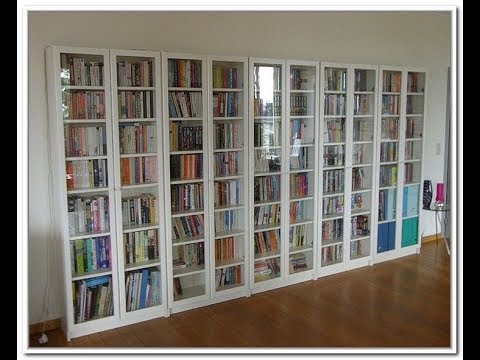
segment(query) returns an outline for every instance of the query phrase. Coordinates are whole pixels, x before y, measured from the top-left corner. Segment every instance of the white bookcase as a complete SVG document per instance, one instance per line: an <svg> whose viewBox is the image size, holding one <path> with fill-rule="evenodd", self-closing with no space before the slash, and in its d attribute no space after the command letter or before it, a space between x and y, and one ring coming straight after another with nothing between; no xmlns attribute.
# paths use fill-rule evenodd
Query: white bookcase
<svg viewBox="0 0 480 360"><path fill-rule="evenodd" d="M249 62L250 112L249 128L250 138L249 180L250 212L250 268L251 288L252 292L264 291L285 285L285 274L287 270L285 246L288 236L288 228L281 224L287 224L286 199L288 192L288 179L286 170L289 165L285 156L288 140L284 125L285 117L285 60L250 58Z"/></svg>
<svg viewBox="0 0 480 360"><path fill-rule="evenodd" d="M208 102L207 57L202 55L171 53L162 53L163 78L164 146L166 156L163 176L166 180L165 203L171 205L165 209L166 216L168 305L173 312L194 307L210 298L211 274L211 254L209 212L209 185L208 122Z"/></svg>
<svg viewBox="0 0 480 360"><path fill-rule="evenodd" d="M370 264L372 260L372 229L374 219L372 215L373 204L375 157L375 137L377 66L328 63L321 62L320 119L321 127L320 144L320 161L322 168L319 181L322 194L319 205L321 213L321 222L318 226L320 243L318 255L319 259L318 275L322 276Z"/></svg>
<svg viewBox="0 0 480 360"><path fill-rule="evenodd" d="M212 298L223 298L227 296L240 296L249 294L248 200L248 120L248 72L248 58L238 57L208 56L208 107L209 195L210 250L211 255L210 276L212 280L211 293Z"/></svg>
<svg viewBox="0 0 480 360"><path fill-rule="evenodd" d="M425 117L426 77L425 69L258 58L211 56L179 53L50 46L47 50L47 80L55 217L63 253L65 312L64 326L67 339L268 290L419 252L423 141Z"/></svg>
<svg viewBox="0 0 480 360"><path fill-rule="evenodd" d="M424 128L426 80L426 72L422 69L386 66L381 66L379 76L379 90L378 111L380 115L377 132L379 147L377 151L377 159L379 167L376 180L378 188L377 203L378 225L376 229L376 242L375 263L415 253L420 252L419 211L421 204L422 165L423 143L422 139Z"/></svg>
<svg viewBox="0 0 480 360"><path fill-rule="evenodd" d="M55 219L63 252L63 263L65 310L63 325L67 339L76 337L118 326L120 315L117 261L117 238L115 229L114 160L112 142L112 123L109 54L108 50L100 49L50 46L47 50L47 74L49 118L51 141L52 180L55 191L54 196Z"/></svg>
<svg viewBox="0 0 480 360"><path fill-rule="evenodd" d="M288 76L286 80L287 93L286 98L286 112L285 131L287 135L286 150L286 163L285 172L287 172L288 190L286 195L287 203L283 207L287 216L288 232L284 239L285 257L283 261L289 266L286 272L286 284L313 279L316 273L317 231L317 203L318 193L317 189L318 167L318 117L319 63L312 61L302 61L286 60L286 72Z"/></svg>
<svg viewBox="0 0 480 360"><path fill-rule="evenodd" d="M115 183L118 250L118 266L121 316L125 323L136 322L161 316L167 314L165 247L163 163L162 134L161 87L160 52L118 50L110 50L110 64L112 84L113 144L115 155Z"/></svg>

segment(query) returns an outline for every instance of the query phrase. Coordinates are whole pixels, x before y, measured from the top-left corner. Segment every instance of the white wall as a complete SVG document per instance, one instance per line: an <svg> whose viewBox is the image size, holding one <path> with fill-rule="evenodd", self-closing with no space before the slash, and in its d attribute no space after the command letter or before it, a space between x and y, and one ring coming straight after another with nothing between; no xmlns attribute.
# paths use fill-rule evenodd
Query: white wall
<svg viewBox="0 0 480 360"><path fill-rule="evenodd" d="M446 79L447 68L450 64L451 30L449 13L377 12L224 12L220 13L202 12L165 13L155 12L29 12L28 36L29 108L28 112L29 180L28 197L29 201L28 274L28 312L30 324L42 321L43 296L46 283L47 241L55 238L55 229L50 227L49 188L48 131L45 74L45 49L50 44L72 46L188 52L206 54L251 56L319 60L354 63L422 66L428 69L427 119L425 136L426 150L424 165L425 178L438 182L443 179L443 140L445 117ZM63 310L60 251L57 246L53 254L52 294L49 303L49 319L61 317ZM440 154L434 154L434 145L437 141L442 147ZM434 227L426 230L426 234L434 233Z"/></svg>

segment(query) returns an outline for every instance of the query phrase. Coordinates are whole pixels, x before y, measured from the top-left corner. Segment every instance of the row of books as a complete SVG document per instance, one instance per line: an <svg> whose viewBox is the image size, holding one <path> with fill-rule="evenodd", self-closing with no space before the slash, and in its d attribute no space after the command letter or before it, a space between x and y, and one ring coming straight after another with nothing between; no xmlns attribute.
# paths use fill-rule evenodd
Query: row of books
<svg viewBox="0 0 480 360"><path fill-rule="evenodd" d="M66 157L95 156L100 156L107 155L106 138L106 132L104 126L73 126L67 125L64 127L65 149L65 153Z"/></svg>
<svg viewBox="0 0 480 360"><path fill-rule="evenodd" d="M326 193L336 192L340 192L344 190L344 169L338 169L336 170L325 170L323 173L323 192Z"/></svg>
<svg viewBox="0 0 480 360"><path fill-rule="evenodd" d="M326 166L342 166L344 165L345 157L345 145L330 145L324 147L324 152L323 156L324 160L323 165Z"/></svg>
<svg viewBox="0 0 480 360"><path fill-rule="evenodd" d="M397 161L398 157L398 142L382 142L380 146L380 161L383 162L388 162Z"/></svg>
<svg viewBox="0 0 480 360"><path fill-rule="evenodd" d="M156 156L147 156L145 157L121 158L120 161L120 173L122 187L123 186L139 184L157 183L157 160Z"/></svg>
<svg viewBox="0 0 480 360"><path fill-rule="evenodd" d="M327 265L328 263L340 261L343 259L343 244L339 243L341 244L337 244L330 246L321 248L321 261L322 265Z"/></svg>
<svg viewBox="0 0 480 360"><path fill-rule="evenodd" d="M359 215L357 216L352 216L351 219L351 235L352 237L361 236L365 236L370 234L369 221L369 216L367 215Z"/></svg>
<svg viewBox="0 0 480 360"><path fill-rule="evenodd" d="M325 215L342 214L344 210L344 197L342 196L333 196L331 197L323 197L322 200L322 214Z"/></svg>
<svg viewBox="0 0 480 360"><path fill-rule="evenodd" d="M373 141L373 118L369 119L359 118L355 118L353 122L352 134L353 136L353 141Z"/></svg>
<svg viewBox="0 0 480 360"><path fill-rule="evenodd" d="M298 116L313 115L313 105L310 112L308 107L309 105L308 95L296 94L291 94L290 97L290 115L293 116Z"/></svg>
<svg viewBox="0 0 480 360"><path fill-rule="evenodd" d="M108 184L107 160L103 159L95 159L91 160L66 161L66 180L67 190L101 187L106 187Z"/></svg>
<svg viewBox="0 0 480 360"><path fill-rule="evenodd" d="M352 194L351 197L351 210L356 210L363 209L364 200L364 196L366 196L366 194L362 193L358 193L356 194Z"/></svg>
<svg viewBox="0 0 480 360"><path fill-rule="evenodd" d="M407 96L406 107L406 114L423 114L423 110L424 104L423 97L415 96Z"/></svg>
<svg viewBox="0 0 480 360"><path fill-rule="evenodd" d="M310 169L311 167L310 161L315 158L309 153L314 151L313 147L306 147L296 146L292 148L290 154L290 170L299 170Z"/></svg>
<svg viewBox="0 0 480 360"><path fill-rule="evenodd" d="M100 119L105 119L106 112L105 111L105 95L103 91L92 91L73 90L62 92L62 114L64 120Z"/></svg>
<svg viewBox="0 0 480 360"><path fill-rule="evenodd" d="M357 69L355 70L354 79L354 87L355 91L372 91L374 90L373 86L372 88L367 87L370 85L368 79L369 81L369 71L367 70Z"/></svg>
<svg viewBox="0 0 480 360"><path fill-rule="evenodd" d="M219 65L213 65L212 73L213 89L224 88L238 88L239 83L238 82L238 72L236 67L230 67L232 66L217 64Z"/></svg>
<svg viewBox="0 0 480 360"><path fill-rule="evenodd" d="M355 191L365 189L370 187L370 183L366 177L364 168L360 167L356 167L352 169L352 191Z"/></svg>
<svg viewBox="0 0 480 360"><path fill-rule="evenodd" d="M68 219L70 235L74 235L87 232L101 232L108 231L109 227L109 201L108 197L100 196L83 197L73 196L68 196Z"/></svg>
<svg viewBox="0 0 480 360"><path fill-rule="evenodd" d="M169 94L169 114L170 118L195 118L202 117L202 92L175 92L171 91Z"/></svg>
<svg viewBox="0 0 480 360"><path fill-rule="evenodd" d="M315 73L302 68L290 68L290 90L314 90L315 82Z"/></svg>
<svg viewBox="0 0 480 360"><path fill-rule="evenodd" d="M303 246L307 244L307 239L308 235L307 231L307 226L308 225L304 224L302 225L290 227L289 232L289 243L290 247L298 247Z"/></svg>
<svg viewBox="0 0 480 360"><path fill-rule="evenodd" d="M215 207L221 206L234 205L240 204L241 199L240 194L240 180L227 180L223 181L214 181L214 203Z"/></svg>
<svg viewBox="0 0 480 360"><path fill-rule="evenodd" d="M237 265L233 267L223 268L215 270L215 286L217 287L240 284L242 283L241 272L241 265Z"/></svg>
<svg viewBox="0 0 480 360"><path fill-rule="evenodd" d="M407 139L410 138L417 138L422 136L422 124L423 120L422 118L412 117L407 117L406 120L406 130L405 134Z"/></svg>
<svg viewBox="0 0 480 360"><path fill-rule="evenodd" d="M153 91L118 91L118 106L119 118L123 119L140 118L154 118L154 95Z"/></svg>
<svg viewBox="0 0 480 360"><path fill-rule="evenodd" d="M150 268L132 272L128 272L125 278L125 285L126 307L127 312L150 307L161 304L161 278L159 268Z"/></svg>
<svg viewBox="0 0 480 360"><path fill-rule="evenodd" d="M239 161L240 157L238 152L223 152L219 153L214 153L214 172L215 176L231 176L239 174L239 166L240 168Z"/></svg>
<svg viewBox="0 0 480 360"><path fill-rule="evenodd" d="M363 245L363 241L359 240L360 241L352 241L350 244L350 256L353 257L359 256L363 254L363 250L364 246Z"/></svg>
<svg viewBox="0 0 480 360"><path fill-rule="evenodd" d="M220 122L216 122L214 125L214 148L218 149L238 148L244 145L239 141L240 124L237 122L230 122L226 123Z"/></svg>
<svg viewBox="0 0 480 360"><path fill-rule="evenodd" d="M416 142L408 141L410 142L405 142L405 160L409 160L420 159L421 155L421 151L420 148L421 144L418 142L414 143Z"/></svg>
<svg viewBox="0 0 480 360"><path fill-rule="evenodd" d="M396 198L396 189L389 189L385 190L379 190L378 207L378 221L391 220L395 218Z"/></svg>
<svg viewBox="0 0 480 360"><path fill-rule="evenodd" d="M397 140L399 132L398 131L398 118L384 118L383 120L382 118L381 129L381 138L384 139L388 139Z"/></svg>
<svg viewBox="0 0 480 360"><path fill-rule="evenodd" d="M145 230L127 233L123 233L124 255L125 264L132 264L144 262L150 260L154 260L159 258L159 250L157 234L157 229L151 229L149 230Z"/></svg>
<svg viewBox="0 0 480 360"><path fill-rule="evenodd" d="M307 123L302 119L292 119L290 123L290 145L298 145L304 143L312 143L314 134L313 133L313 129L309 129Z"/></svg>
<svg viewBox="0 0 480 360"><path fill-rule="evenodd" d="M125 227L148 224L154 224L158 222L157 216L157 197L152 194L142 194L137 196L125 197L122 198L122 223Z"/></svg>
<svg viewBox="0 0 480 360"><path fill-rule="evenodd" d="M239 116L239 111L240 103L239 94L232 92L223 92L219 93L214 93L212 99L213 117L235 117Z"/></svg>
<svg viewBox="0 0 480 360"><path fill-rule="evenodd" d="M275 224L280 223L281 219L281 208L280 204L273 204L260 206L254 208L254 225L256 226L260 225Z"/></svg>
<svg viewBox="0 0 480 360"><path fill-rule="evenodd" d="M254 177L254 201L276 201L280 199L280 176L266 176L262 177Z"/></svg>
<svg viewBox="0 0 480 360"><path fill-rule="evenodd" d="M172 237L174 240L181 239L189 237L198 236L204 234L204 220L203 215L191 215L189 216L172 218Z"/></svg>
<svg viewBox="0 0 480 360"><path fill-rule="evenodd" d="M110 316L113 314L114 305L113 304L112 283L112 279L109 275L77 281L72 283L74 298L74 317L75 323L81 323L88 320Z"/></svg>
<svg viewBox="0 0 480 360"><path fill-rule="evenodd" d="M338 218L340 219L327 220L322 222L322 241L323 243L327 241L336 239L341 240L343 236L343 225L344 223L342 218Z"/></svg>
<svg viewBox="0 0 480 360"><path fill-rule="evenodd" d="M178 246L173 247L173 269L176 270L187 267L195 265L204 265L204 242L199 242L195 243Z"/></svg>
<svg viewBox="0 0 480 360"><path fill-rule="evenodd" d="M383 166L380 166L379 179L380 188L381 187L396 186L397 184L397 165L387 165Z"/></svg>
<svg viewBox="0 0 480 360"><path fill-rule="evenodd" d="M369 95L365 95L363 94L361 95L354 95L354 103L353 105L354 115L366 115L370 114L370 110L369 106L370 104L369 99Z"/></svg>
<svg viewBox="0 0 480 360"><path fill-rule="evenodd" d="M346 96L343 94L325 94L324 99L324 114L326 115L345 116L345 112Z"/></svg>
<svg viewBox="0 0 480 360"><path fill-rule="evenodd" d="M282 112L282 101L281 94L274 93L272 100L268 99L258 98L258 93L255 93L254 104L254 116L281 116Z"/></svg>
<svg viewBox="0 0 480 360"><path fill-rule="evenodd" d="M281 122L254 122L254 147L271 146L277 146L281 144Z"/></svg>
<svg viewBox="0 0 480 360"><path fill-rule="evenodd" d="M198 179L202 178L203 174L203 158L202 154L192 154L188 155L170 155L170 176L172 180L180 180Z"/></svg>
<svg viewBox="0 0 480 360"><path fill-rule="evenodd" d="M312 217L313 217L310 213L309 209L313 210L313 206L311 200L307 200L309 201L299 201L291 202L289 208L289 215L290 223L301 221L307 219L307 216Z"/></svg>
<svg viewBox="0 0 480 360"><path fill-rule="evenodd" d="M221 261L241 257L241 251L237 251L237 237L225 237L227 238L215 239L215 261Z"/></svg>
<svg viewBox="0 0 480 360"><path fill-rule="evenodd" d="M382 98L382 115L399 115L400 98L398 95L383 95Z"/></svg>
<svg viewBox="0 0 480 360"><path fill-rule="evenodd" d="M423 78L424 74L420 73L409 72L407 78L407 92L411 92L414 93L418 92L422 92L424 91L423 86Z"/></svg>
<svg viewBox="0 0 480 360"><path fill-rule="evenodd" d="M280 258L270 258L265 260L255 261L254 267L254 282L258 282L281 276L280 275L280 269L281 271L280 262Z"/></svg>
<svg viewBox="0 0 480 360"><path fill-rule="evenodd" d="M203 183L195 183L197 184L174 185L171 186L171 206L172 212L186 211L191 210L199 210L203 209L204 205L204 188Z"/></svg>
<svg viewBox="0 0 480 360"><path fill-rule="evenodd" d="M111 264L111 253L110 236L100 237L75 240L70 242L70 246L71 268L72 274L80 275L91 272L98 269L103 269L110 268Z"/></svg>
<svg viewBox="0 0 480 360"><path fill-rule="evenodd" d="M325 119L325 125L323 130L324 138L324 143L345 142L345 119Z"/></svg>
<svg viewBox="0 0 480 360"><path fill-rule="evenodd" d="M89 61L88 59L76 56L72 56L63 52L60 56L61 66L61 85L82 86L103 86L104 70L104 66L103 62L95 61Z"/></svg>
<svg viewBox="0 0 480 360"><path fill-rule="evenodd" d="M280 248L280 229L272 230L254 233L254 246L255 254L264 254L271 251L278 251Z"/></svg>
<svg viewBox="0 0 480 360"><path fill-rule="evenodd" d="M133 63L126 60L122 60L117 63L117 78L118 86L124 86L129 87L133 86L146 87L153 87L153 66L152 61L146 60L139 60Z"/></svg>
<svg viewBox="0 0 480 360"><path fill-rule="evenodd" d="M281 170L281 149L258 149L254 151L254 173L275 172Z"/></svg>
<svg viewBox="0 0 480 360"><path fill-rule="evenodd" d="M419 169L417 173L416 169L415 164L411 163L405 163L405 170L404 182L408 184L409 183L417 182L419 181L418 177L419 173Z"/></svg>
<svg viewBox="0 0 480 360"><path fill-rule="evenodd" d="M215 212L214 217L214 221L215 233L218 234L227 231L237 230L241 227L241 222L240 215L238 210L226 210L228 211Z"/></svg>
<svg viewBox="0 0 480 360"><path fill-rule="evenodd" d="M202 75L201 62L197 60L179 59L168 59L168 87L185 87L200 88Z"/></svg>
<svg viewBox="0 0 480 360"><path fill-rule="evenodd" d="M363 164L369 160L370 160L369 156L371 156L371 145L369 144L354 144L352 154L352 163L355 165L359 164Z"/></svg>
<svg viewBox="0 0 480 360"><path fill-rule="evenodd" d="M401 90L401 72L383 71L383 77L382 81L383 87L383 92L400 92Z"/></svg>
<svg viewBox="0 0 480 360"><path fill-rule="evenodd" d="M309 195L309 187L308 180L309 174L307 173L293 173L295 174L290 174L290 197L304 197Z"/></svg>
<svg viewBox="0 0 480 360"><path fill-rule="evenodd" d="M148 153L156 152L156 125L142 125L138 123L134 123L132 124L123 124L119 126L119 139L120 153L123 154Z"/></svg>
<svg viewBox="0 0 480 360"><path fill-rule="evenodd" d="M203 141L202 126L183 126L182 122L178 121L171 121L169 125L170 151L177 151L202 150L203 146Z"/></svg>
<svg viewBox="0 0 480 360"><path fill-rule="evenodd" d="M325 90L334 91L346 91L347 81L347 73L346 69L327 67L325 69Z"/></svg>
<svg viewBox="0 0 480 360"><path fill-rule="evenodd" d="M289 272L290 274L295 273L309 269L308 268L307 261L305 253L296 253L289 256Z"/></svg>
<svg viewBox="0 0 480 360"><path fill-rule="evenodd" d="M420 185L415 186L408 186L403 188L402 217L409 217L418 215L419 205L419 201Z"/></svg>

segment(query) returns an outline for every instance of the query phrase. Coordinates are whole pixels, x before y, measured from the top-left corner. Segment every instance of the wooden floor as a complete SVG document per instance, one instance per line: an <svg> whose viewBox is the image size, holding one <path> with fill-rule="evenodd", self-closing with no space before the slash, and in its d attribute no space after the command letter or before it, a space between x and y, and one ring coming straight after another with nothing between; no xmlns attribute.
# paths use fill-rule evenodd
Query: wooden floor
<svg viewBox="0 0 480 360"><path fill-rule="evenodd" d="M161 318L74 339L67 343L60 329L48 332L49 341L46 347L253 347L450 347L450 261L442 242L433 242L423 245L421 254L318 279L279 289L172 315L168 318ZM30 336L30 346L38 346L38 335Z"/></svg>

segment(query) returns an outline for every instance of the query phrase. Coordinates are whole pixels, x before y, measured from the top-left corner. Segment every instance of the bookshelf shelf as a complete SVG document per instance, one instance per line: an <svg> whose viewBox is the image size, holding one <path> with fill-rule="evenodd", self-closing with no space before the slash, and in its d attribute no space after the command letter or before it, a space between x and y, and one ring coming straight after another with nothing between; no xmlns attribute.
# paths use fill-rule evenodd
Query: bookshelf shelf
<svg viewBox="0 0 480 360"><path fill-rule="evenodd" d="M321 74L322 91L320 95L321 120L324 124L324 134L321 138L320 155L324 162L320 185L322 192L321 202L322 220L319 234L321 245L318 254L320 260L318 272L321 276L323 268L329 267L325 274L342 271L360 266L360 264L351 262L354 256L360 253L372 260L371 243L374 238L366 236L353 246L349 239L361 231L370 231L372 224L372 216L373 200L371 194L371 189L374 182L375 152L376 145L375 134L375 123L377 116L377 67L369 65L330 63L322 63ZM339 88L343 91L332 92L328 91ZM355 207L361 207L363 212L358 212ZM330 267L337 264L335 268Z"/></svg>
<svg viewBox="0 0 480 360"><path fill-rule="evenodd" d="M314 250L313 246L309 245L303 245L305 246L301 246L289 247L289 254L294 254L301 253L307 251L314 251Z"/></svg>
<svg viewBox="0 0 480 360"><path fill-rule="evenodd" d="M167 315L166 281L165 246L162 239L165 233L163 207L163 160L161 154L162 123L160 85L161 62L159 53L143 51L110 50L112 89L112 106L114 150L116 156L115 169L115 183L117 188L116 199L118 219L116 228L119 253L120 299L120 307L121 317L127 321L138 321Z"/></svg>
<svg viewBox="0 0 480 360"><path fill-rule="evenodd" d="M91 278L97 277L100 275L111 275L112 272L111 268L105 268L103 269L97 269L90 272L81 274L75 273L72 274L72 280L74 281L85 280Z"/></svg>
<svg viewBox="0 0 480 360"><path fill-rule="evenodd" d="M208 131L210 142L210 173L215 174L210 185L210 218L212 223L210 253L212 254L210 265L210 276L212 285L211 298L217 298L221 296L228 290L236 296L244 296L249 292L248 257L248 208L242 204L248 204L247 180L249 172L247 147L248 149L248 93L247 89L248 79L248 59L243 57L226 57L210 56L208 60L210 101L208 115Z"/></svg>
<svg viewBox="0 0 480 360"><path fill-rule="evenodd" d="M125 233L129 233L138 231L143 230L150 230L155 229L159 227L159 224L155 222L156 223L148 223L136 225L128 226L124 225L122 229L123 229L122 232Z"/></svg>
<svg viewBox="0 0 480 360"><path fill-rule="evenodd" d="M64 328L67 341L83 333L86 321L90 329L88 333L94 332L99 328L107 328L120 320L120 312L116 304L119 296L117 264L117 240L115 230L114 171L112 143L112 133L109 52L104 49L50 46L46 51L47 65L47 78L52 174L55 220L60 232L62 248L65 314ZM86 138L89 142L78 142Z"/></svg>
<svg viewBox="0 0 480 360"><path fill-rule="evenodd" d="M173 272L173 276L174 278L187 276L188 275L192 275L200 273L205 271L205 266L203 265L192 265L184 268L178 269L174 269Z"/></svg>
<svg viewBox="0 0 480 360"><path fill-rule="evenodd" d="M419 241L420 235L419 212L421 199L422 167L422 135L424 131L424 120L426 72L422 69L399 67L380 66L379 86L385 91L379 96L379 111L383 114L378 126L377 132L382 134L382 138L396 139L389 143L383 139L379 140L380 144L377 158L380 165L377 171L378 193L375 213L378 214L376 232L374 236L377 240L375 246L375 262L417 252L420 246ZM395 161L383 161L386 157L390 160L392 151ZM395 113L395 117L385 113ZM394 96L389 96L392 92Z"/></svg>

